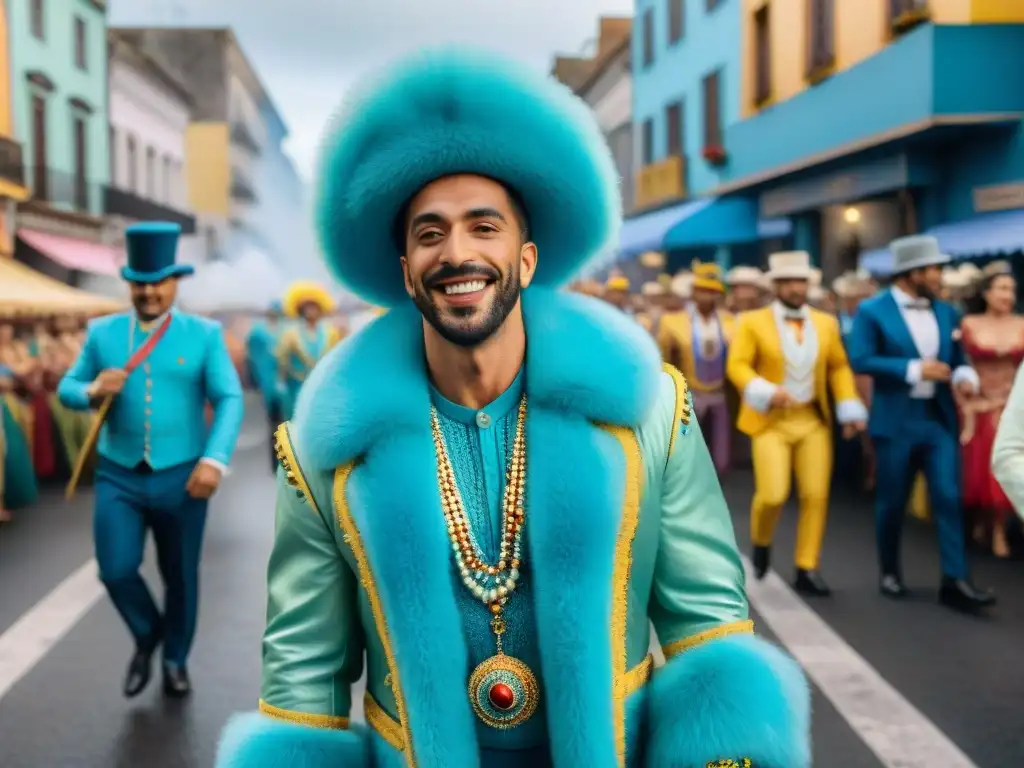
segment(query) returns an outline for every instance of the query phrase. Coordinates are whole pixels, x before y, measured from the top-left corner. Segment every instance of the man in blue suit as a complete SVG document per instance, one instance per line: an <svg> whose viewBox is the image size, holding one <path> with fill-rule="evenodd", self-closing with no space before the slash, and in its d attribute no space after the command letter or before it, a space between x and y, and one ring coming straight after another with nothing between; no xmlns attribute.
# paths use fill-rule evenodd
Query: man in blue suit
<svg viewBox="0 0 1024 768"><path fill-rule="evenodd" d="M219 323L173 310L178 279L192 273L192 267L174 263L180 229L174 224L148 223L130 226L126 232L127 264L121 275L129 283L134 311L100 318L90 324L81 354L60 383L57 394L67 407L84 410L110 404L98 443L99 460L95 485L94 539L100 578L136 642L123 687L127 697L137 696L150 682L152 657L158 646L163 645L164 693L181 698L191 691L186 665L196 628L199 564L208 500L217 488L234 450L243 417L242 389ZM153 531L165 593L162 615L139 572L147 528ZM206 425L205 402L213 403L213 425Z"/></svg>
<svg viewBox="0 0 1024 768"><path fill-rule="evenodd" d="M276 353L283 328L282 323L282 302L274 302L267 311L264 319L253 324L247 340L247 354L252 381L263 397L270 423L271 469L276 472L278 460L274 447L273 434L284 419L282 409L282 396L278 373L279 365Z"/></svg>
<svg viewBox="0 0 1024 768"><path fill-rule="evenodd" d="M968 365L958 338L959 317L953 307L936 299L941 288L941 269L949 260L933 237L914 236L899 239L890 244L894 263L892 288L861 304L849 338L849 359L856 373L872 376L874 385L869 424L877 455L876 528L881 575L880 590L885 597L898 598L906 596L900 565L901 530L912 483L918 471L924 471L939 540L942 577L939 599L942 604L958 610L975 610L994 604L995 596L974 586L968 578L961 499L959 429L953 390L966 397L978 392L978 374Z"/></svg>

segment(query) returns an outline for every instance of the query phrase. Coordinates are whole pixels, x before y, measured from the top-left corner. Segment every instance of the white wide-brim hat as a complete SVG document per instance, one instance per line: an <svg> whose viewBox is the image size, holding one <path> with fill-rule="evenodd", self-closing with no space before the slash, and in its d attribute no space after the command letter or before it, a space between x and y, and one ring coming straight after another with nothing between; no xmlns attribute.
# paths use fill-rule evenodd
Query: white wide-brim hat
<svg viewBox="0 0 1024 768"><path fill-rule="evenodd" d="M926 235L915 235L897 239L891 242L889 247L893 258L892 275L897 276L919 268L949 264L952 258L948 255L941 252L937 238Z"/></svg>
<svg viewBox="0 0 1024 768"><path fill-rule="evenodd" d="M680 298L688 299L692 296L693 274L684 271L676 274L671 281L670 289L672 294Z"/></svg>
<svg viewBox="0 0 1024 768"><path fill-rule="evenodd" d="M764 274L761 270L755 267L745 266L738 266L733 268L727 273L725 281L728 287L743 286L751 286L761 288L765 287Z"/></svg>
<svg viewBox="0 0 1024 768"><path fill-rule="evenodd" d="M769 255L769 263L768 276L771 281L786 280L811 280L813 275L810 254L805 251L786 251Z"/></svg>

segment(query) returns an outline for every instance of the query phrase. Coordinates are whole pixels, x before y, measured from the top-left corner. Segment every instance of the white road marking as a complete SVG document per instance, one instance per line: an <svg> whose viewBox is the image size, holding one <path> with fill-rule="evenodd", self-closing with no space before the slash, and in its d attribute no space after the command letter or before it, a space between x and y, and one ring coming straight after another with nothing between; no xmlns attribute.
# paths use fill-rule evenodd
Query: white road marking
<svg viewBox="0 0 1024 768"><path fill-rule="evenodd" d="M96 561L90 560L69 576L43 599L23 615L0 636L0 700L4 697L78 622L104 595L104 588L98 579Z"/></svg>
<svg viewBox="0 0 1024 768"><path fill-rule="evenodd" d="M905 698L801 599L789 587L776 573L770 571L762 582L753 578L751 562L744 558L747 575L747 590L751 606L778 639L803 667L809 677L886 768L979 768L942 731Z"/></svg>

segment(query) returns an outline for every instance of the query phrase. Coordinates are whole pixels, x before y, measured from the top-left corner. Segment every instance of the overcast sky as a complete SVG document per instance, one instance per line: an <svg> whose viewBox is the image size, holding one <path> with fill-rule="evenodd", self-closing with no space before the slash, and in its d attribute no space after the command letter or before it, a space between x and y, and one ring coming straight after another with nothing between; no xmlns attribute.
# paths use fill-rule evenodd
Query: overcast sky
<svg viewBox="0 0 1024 768"><path fill-rule="evenodd" d="M353 0L110 0L110 25L232 26L291 129L290 152L308 179L324 122L340 102L347 86L363 71L421 46L462 41L511 54L538 68L547 69L554 53L578 54L596 34L596 20L601 14L626 15L632 12L633 0Z"/></svg>

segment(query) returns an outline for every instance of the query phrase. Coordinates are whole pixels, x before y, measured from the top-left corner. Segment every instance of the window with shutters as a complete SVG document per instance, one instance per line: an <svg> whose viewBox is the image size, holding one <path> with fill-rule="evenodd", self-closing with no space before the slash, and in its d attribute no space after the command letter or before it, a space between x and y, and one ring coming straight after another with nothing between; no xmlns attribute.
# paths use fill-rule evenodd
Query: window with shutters
<svg viewBox="0 0 1024 768"><path fill-rule="evenodd" d="M652 65L654 61L654 26L653 9L648 8L644 13L642 25L642 46L643 66L646 67Z"/></svg>
<svg viewBox="0 0 1024 768"><path fill-rule="evenodd" d="M75 116L73 124L74 148L74 208L79 211L87 211L89 207L88 171L87 158L88 145L87 138L87 125L86 118L82 116Z"/></svg>
<svg viewBox="0 0 1024 768"><path fill-rule="evenodd" d="M829 75L835 63L835 0L808 0L808 52L806 73L809 81L816 82Z"/></svg>
<svg viewBox="0 0 1024 768"><path fill-rule="evenodd" d="M772 88L771 71L771 46L770 13L769 5L765 3L754 15L754 63L755 67L754 96L754 106L759 106L770 100Z"/></svg>
<svg viewBox="0 0 1024 768"><path fill-rule="evenodd" d="M685 0L667 0L668 4L668 44L672 45L680 41L685 36Z"/></svg>
<svg viewBox="0 0 1024 768"><path fill-rule="evenodd" d="M128 135L126 141L127 190L133 192L139 192L138 179L138 161L136 140L134 136Z"/></svg>
<svg viewBox="0 0 1024 768"><path fill-rule="evenodd" d="M651 165L654 161L654 124L653 119L648 119L643 122L641 140L641 157L643 166Z"/></svg>
<svg viewBox="0 0 1024 768"><path fill-rule="evenodd" d="M665 113L666 121L666 156L681 156L685 154L684 126L683 117L684 113L682 101L667 105Z"/></svg>
<svg viewBox="0 0 1024 768"><path fill-rule="evenodd" d="M145 171L146 179L146 195L151 201L156 199L157 184L156 155L154 147L148 147L146 150Z"/></svg>
<svg viewBox="0 0 1024 768"><path fill-rule="evenodd" d="M711 147L721 147L723 143L723 129L721 115L721 69L704 77L702 82L704 130L703 143L705 149Z"/></svg>
<svg viewBox="0 0 1024 768"><path fill-rule="evenodd" d="M31 100L32 115L33 185L33 191L36 198L42 200L49 200L48 143L47 118L47 104L45 98L38 94L33 94Z"/></svg>
<svg viewBox="0 0 1024 768"><path fill-rule="evenodd" d="M926 0L887 0L887 19L890 30L894 34L900 34L930 19L930 3Z"/></svg>

